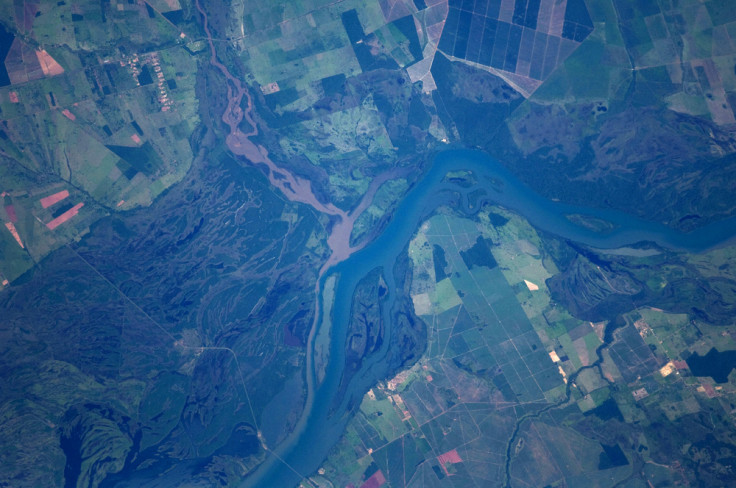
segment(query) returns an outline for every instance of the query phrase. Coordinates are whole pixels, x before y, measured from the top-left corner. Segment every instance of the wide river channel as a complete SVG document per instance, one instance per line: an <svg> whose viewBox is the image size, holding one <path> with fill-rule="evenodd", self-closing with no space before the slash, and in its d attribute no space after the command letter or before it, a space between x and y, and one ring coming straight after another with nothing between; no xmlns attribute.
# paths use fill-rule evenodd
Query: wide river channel
<svg viewBox="0 0 736 488"><path fill-rule="evenodd" d="M568 205L543 198L520 181L496 161L481 152L451 149L436 155L428 172L408 193L398 206L382 234L368 245L325 273L320 288L324 289L324 281L333 273L338 276L331 313L330 352L324 378L320 384L313 376L314 394L294 432L278 447L270 446L284 462L279 461L272 453L244 485L262 487L287 487L297 485L301 479L297 472L307 476L316 470L339 439L349 418L350 399L359 401L366 391L389 373L385 359L392 336L390 310L396 294L393 272L394 264L423 220L438 206L460 201L459 207L468 214L478 210L480 201L496 204L520 214L536 228L575 242L598 249L615 249L643 242L653 243L661 247L678 251L699 252L732 242L736 236L736 217L714 223L690 233L682 233L660 224L645 221L621 212ZM345 343L354 290L360 280L376 267L381 267L389 289L383 318L385 326L383 348L364 361L360 371L353 377L345 395L337 398L345 360ZM610 222L614 230L598 232L571 222L565 215L585 215ZM449 171L471 171L476 183L468 189L449 182L444 178ZM469 208L467 196L482 189L484 194L473 208ZM324 322L318 317L317 328Z"/></svg>

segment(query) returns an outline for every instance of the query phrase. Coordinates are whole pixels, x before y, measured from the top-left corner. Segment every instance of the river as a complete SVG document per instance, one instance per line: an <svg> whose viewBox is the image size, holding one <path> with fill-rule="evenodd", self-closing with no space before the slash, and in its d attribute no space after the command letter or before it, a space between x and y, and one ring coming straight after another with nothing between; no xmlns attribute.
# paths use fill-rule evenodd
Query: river
<svg viewBox="0 0 736 488"><path fill-rule="evenodd" d="M267 150L250 140L259 132L252 116L252 101L246 86L218 60L206 14L197 0L196 6L203 18L203 25L211 52L211 62L227 79L228 103L221 120L230 128L225 142L233 153L247 158L252 164L265 164L269 181L291 201L299 202L335 219L327 240L331 255L319 272L315 321L311 330L307 347L307 399L303 413L293 432L279 446L267 446L261 441L268 454L267 459L243 484L249 487L292 487L317 469L340 437L350 416L348 406L352 400L359 400L366 391L389 373L386 358L392 335L390 311L396 296L396 285L392 274L394 264L421 222L440 205L456 202L459 193L461 209L468 214L476 213L482 203L493 203L517 212L538 229L597 249L616 249L643 242L678 251L700 252L713 247L733 242L736 235L736 217L712 224L690 233L684 233L616 211L568 205L543 198L526 186L500 164L483 153L457 149L447 150L436 155L428 172L403 198L383 232L371 243L351 246L349 240L356 218L367 208L379 186L400 173L391 171L375 179L357 207L349 213L329 203L322 203L314 195L309 181L294 175L271 160ZM353 376L344 396L337 398L345 360L345 344L353 293L359 281L372 270L381 267L388 289L383 319L386 328L381 349L363 361L361 369ZM317 381L314 362L314 339L322 324L321 291L327 278L332 275L337 276L331 320L329 358L322 381ZM596 231L572 222L566 215L584 215L610 222L613 231ZM465 170L473 173L477 183L468 189L443 180L447 172ZM468 204L468 194L481 189L485 194L472 209ZM251 129L246 134L239 129L244 119ZM247 101L245 109L240 108L244 96Z"/></svg>
<svg viewBox="0 0 736 488"><path fill-rule="evenodd" d="M387 335L381 350L366 361L348 388L348 392L337 407L333 405L342 376L345 356L345 344L353 293L360 279L377 267L382 267L389 291L387 304L395 299L396 292L392 271L394 263L424 219L438 206L456 201L460 193L465 213L474 213L477 208L467 207L467 195L481 187L486 193L482 201L491 202L517 212L537 228L578 243L601 249L613 249L645 242L678 251L698 252L733 242L736 235L736 217L713 224L690 233L682 233L660 224L649 222L618 211L573 206L548 200L535 193L497 162L483 153L458 149L439 152L426 176L405 196L394 213L390 222L378 238L324 273L321 282L334 273L338 278L332 310L332 324L329 361L323 382L317 385L312 367L308 372L314 390L297 428L275 451L280 460L273 456L247 481L246 486L278 487L296 485L301 479L295 472L307 475L317 469L333 445L339 440L349 416L347 410L350 398L359 398L372 386L387 374L384 358L389 346L391 330L390 306L385 307L384 321ZM597 232L571 222L565 215L580 214L606 220L614 225L615 231ZM449 171L470 170L478 182L467 189L445 181L444 177ZM321 324L321 316L314 327L318 330Z"/></svg>

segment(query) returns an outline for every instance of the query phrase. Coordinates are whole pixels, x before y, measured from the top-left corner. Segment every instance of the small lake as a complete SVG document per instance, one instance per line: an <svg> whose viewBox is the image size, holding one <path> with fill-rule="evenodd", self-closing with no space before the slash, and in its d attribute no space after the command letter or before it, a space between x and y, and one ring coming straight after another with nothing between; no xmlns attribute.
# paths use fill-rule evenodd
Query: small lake
<svg viewBox="0 0 736 488"><path fill-rule="evenodd" d="M729 374L736 366L736 350L718 351L713 347L706 355L700 356L697 352L691 355L686 361L691 372L694 376L701 377L709 376L717 383L727 383Z"/></svg>

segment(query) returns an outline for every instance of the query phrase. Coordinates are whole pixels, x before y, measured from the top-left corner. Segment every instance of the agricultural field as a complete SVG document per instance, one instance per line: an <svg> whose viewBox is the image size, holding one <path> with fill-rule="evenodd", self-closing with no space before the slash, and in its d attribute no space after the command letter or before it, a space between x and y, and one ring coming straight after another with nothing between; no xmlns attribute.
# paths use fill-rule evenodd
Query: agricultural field
<svg viewBox="0 0 736 488"><path fill-rule="evenodd" d="M415 67L424 65L424 74L428 73L437 40L418 26L415 6L405 2L328 2L308 0L296 2L243 2L237 16L225 18L213 10L211 17L214 28L231 38L246 77L256 89L255 99L262 125L271 129L258 136L265 146L298 173L308 177L323 199L349 210L366 190L372 178L394 167L415 167L424 163L421 153L444 136L431 107L431 100L423 90ZM426 24L435 25L445 4L440 1L436 8L428 7L418 14ZM375 219L380 219L395 201L375 206L372 211Z"/></svg>
<svg viewBox="0 0 736 488"><path fill-rule="evenodd" d="M428 324L428 344L425 354L414 366L380 383L366 395L348 430L312 481L337 486L507 486L535 486L585 483L591 486L612 486L635 475L654 483L676 484L693 480L726 480L730 451L713 453L710 430L697 426L697 418L705 414L726 425L736 403L735 340L723 325L692 320L687 313L666 312L654 306L636 306L612 320L593 321L577 319L548 284L565 271L564 254L548 236L541 236L521 217L497 207L487 207L472 220L449 209L441 210L422 225L408 248L412 269L411 292L416 314ZM704 276L717 265L729 270L733 247L691 256ZM652 254L621 250L622 259L643 262L653 259ZM698 465L698 457L707 452L713 455L714 465ZM612 265L605 266L609 281L617 283ZM728 444L731 429L716 434ZM667 433L658 431L668 421ZM639 474L633 466L644 466Z"/></svg>
<svg viewBox="0 0 736 488"><path fill-rule="evenodd" d="M50 252L84 235L92 224L105 215L150 205L157 196L184 177L194 156L190 138L199 121L197 97L195 91L198 56L186 45L192 28L189 10L167 8L166 13L177 12L176 23L149 4L134 2L101 5L97 2L33 2L18 10L6 4L1 31L4 76L0 76L0 155L4 160L1 192L5 201L2 223L13 225L13 231L1 233L0 273L11 282ZM45 196L63 191L70 195L64 203L47 206L40 203ZM54 220L74 206L75 211L61 220Z"/></svg>
<svg viewBox="0 0 736 488"><path fill-rule="evenodd" d="M470 2L457 0L449 2L449 11L438 50L449 57L485 67L525 93L532 93L593 31L593 23L583 0L568 0L560 2L543 2L539 0L515 2L490 1Z"/></svg>
<svg viewBox="0 0 736 488"><path fill-rule="evenodd" d="M449 141L480 148L497 158L540 194L575 204L614 208L650 218L687 231L731 214L734 204L724 178L716 175L733 174L735 158L732 98L736 52L728 35L732 21L723 1L682 3L615 0L596 2L539 2L535 37L545 35L549 46L552 25L561 30L559 45L573 43L576 48L558 52L553 69L537 81L527 86L510 69L528 69L522 60L532 30L530 20L515 7L525 2L488 2L486 22L509 25L507 43L497 44L498 29L491 50L484 27L481 48L492 51L491 63L503 59L503 69L472 61L474 52L454 55L472 35L478 37L480 17L477 1L449 7L457 13L458 30L453 44L451 31L445 29L431 69L436 88L431 95ZM578 41L564 38L565 25L577 25L586 36ZM566 21L550 24L542 12L557 4L547 19L564 14ZM491 80L504 82L508 90L488 93ZM468 86L468 77L483 79L485 74L489 81ZM581 21L568 23L567 16L574 11ZM487 13L499 11L496 21ZM593 203L590 195L599 196ZM534 8L537 2L526 2Z"/></svg>
<svg viewBox="0 0 736 488"><path fill-rule="evenodd" d="M545 345L531 320L543 311L549 302L549 294L544 288L544 280L549 274L541 263L532 241L519 239L518 232L533 240L538 239L532 228L517 228L515 221L500 228L515 235L499 237L491 223L509 219L496 211L483 214L480 222L463 218L446 209L424 222L408 249L413 270L411 293L416 314L428 324L428 346L425 354L416 365L369 391L343 439L320 472L334 484L358 486L379 472L389 486L439 486L444 482L487 484L501 479L505 471L504 452L516 419L538 411L561 400L565 394L565 374L552 357L553 344Z"/></svg>
<svg viewBox="0 0 736 488"><path fill-rule="evenodd" d="M736 10L729 0L275 0L16 0L0 2L0 477L0 486L241 486L274 473L307 487L733 486L736 482L736 247L730 239L695 254L646 240L601 250L538 228L498 202L521 187L531 201L563 209L562 222L608 238L628 229L615 211L683 233L728 229L736 209ZM443 151L460 155L481 152L500 163L497 173L461 169L447 174L416 207L403 207Z"/></svg>

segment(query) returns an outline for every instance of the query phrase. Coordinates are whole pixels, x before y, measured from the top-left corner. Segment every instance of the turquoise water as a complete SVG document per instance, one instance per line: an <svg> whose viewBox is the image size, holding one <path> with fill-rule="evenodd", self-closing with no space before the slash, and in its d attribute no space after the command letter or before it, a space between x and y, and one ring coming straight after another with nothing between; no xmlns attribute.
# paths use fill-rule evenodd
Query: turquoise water
<svg viewBox="0 0 736 488"><path fill-rule="evenodd" d="M318 388L306 421L278 450L279 455L297 472L308 475L316 470L341 435L349 418L348 406L351 398L359 401L365 392L388 373L385 357L388 351L392 332L389 312L395 297L395 286L392 270L398 256L405 248L418 226L438 206L453 201L453 194L462 193L464 202L469 193L482 188L487 192L483 200L511 209L526 218L534 227L582 244L601 249L613 249L646 241L674 250L697 252L734 241L736 234L736 217L712 224L691 233L682 233L662 225L645 221L621 212L568 205L548 200L538 195L494 160L482 153L464 150L448 150L437 155L428 173L403 199L383 233L368 246L331 270L328 274L337 273L339 277L335 292L330 358L323 383ZM353 377L344 398L336 398L343 372L346 330L349 322L353 292L360 279L377 267L382 267L389 290L383 320L387 325L382 349L363 362L362 369ZM283 487L296 485L301 478L282 462L267 462L247 481L246 486ZM564 215L581 214L603 219L615 224L616 230L603 233L593 231L570 222ZM442 181L448 171L469 170L475 174L478 184L464 189Z"/></svg>

